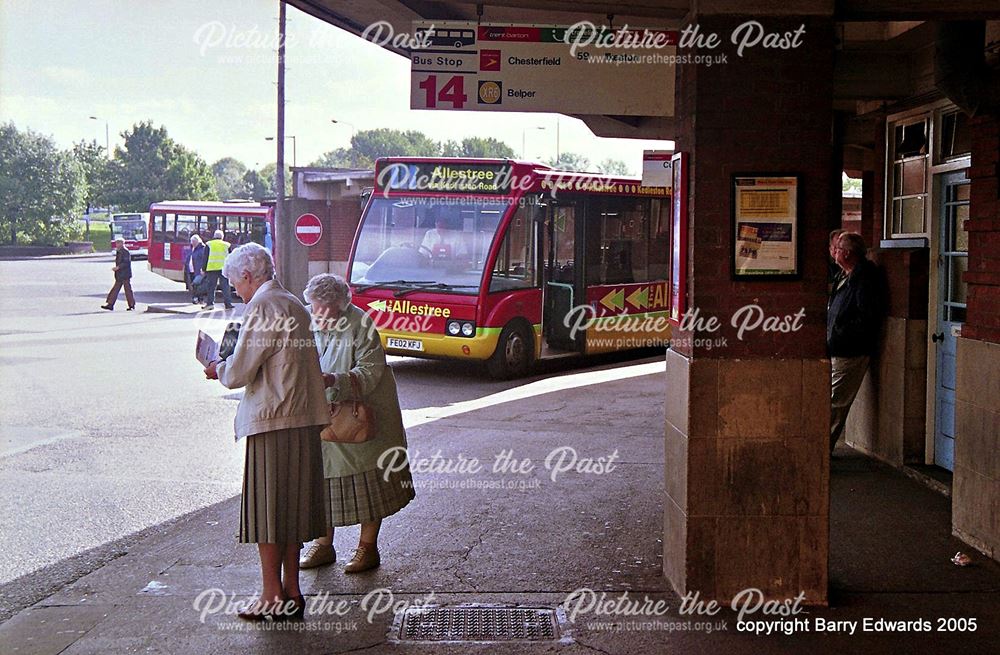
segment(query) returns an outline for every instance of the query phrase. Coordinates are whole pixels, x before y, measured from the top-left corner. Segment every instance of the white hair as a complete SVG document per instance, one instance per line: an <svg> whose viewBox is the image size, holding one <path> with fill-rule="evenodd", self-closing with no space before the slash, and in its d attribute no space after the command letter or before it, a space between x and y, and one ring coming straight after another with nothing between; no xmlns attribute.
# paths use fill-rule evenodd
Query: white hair
<svg viewBox="0 0 1000 655"><path fill-rule="evenodd" d="M195 234L191 236L190 241L193 244L199 244L203 243L202 239L201 239L200 235L196 234Z"/></svg>
<svg viewBox="0 0 1000 655"><path fill-rule="evenodd" d="M117 244L123 244L125 243L125 239L122 237L116 237L114 241Z"/></svg>
<svg viewBox="0 0 1000 655"><path fill-rule="evenodd" d="M224 261L222 274L228 279L239 279L245 271L253 281L266 281L274 278L274 263L270 252L261 245L251 242L238 247L229 254Z"/></svg>
<svg viewBox="0 0 1000 655"><path fill-rule="evenodd" d="M224 238L224 233L221 229L217 229L214 233L214 238L216 239L220 239Z"/></svg>
<svg viewBox="0 0 1000 655"><path fill-rule="evenodd" d="M304 291L304 298L311 304L318 304L336 308L342 311L347 308L351 301L352 296L350 287L342 277L331 274L319 274L310 279Z"/></svg>

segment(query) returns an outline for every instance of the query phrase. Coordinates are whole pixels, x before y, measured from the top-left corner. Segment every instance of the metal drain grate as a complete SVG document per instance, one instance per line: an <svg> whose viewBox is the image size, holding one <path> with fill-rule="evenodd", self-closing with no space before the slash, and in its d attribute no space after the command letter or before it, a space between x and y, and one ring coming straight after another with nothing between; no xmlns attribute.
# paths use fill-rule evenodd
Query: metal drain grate
<svg viewBox="0 0 1000 655"><path fill-rule="evenodd" d="M559 639L555 612L551 609L537 608L483 606L460 606L456 607L439 607L409 608L403 613L398 639L408 641L467 641L471 642L522 641L550 641Z"/></svg>

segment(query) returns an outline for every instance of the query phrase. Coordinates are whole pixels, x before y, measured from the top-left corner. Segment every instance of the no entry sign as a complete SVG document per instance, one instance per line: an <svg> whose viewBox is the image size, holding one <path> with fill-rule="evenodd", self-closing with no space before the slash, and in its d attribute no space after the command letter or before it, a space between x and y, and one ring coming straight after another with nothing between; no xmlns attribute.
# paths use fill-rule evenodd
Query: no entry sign
<svg viewBox="0 0 1000 655"><path fill-rule="evenodd" d="M322 224L319 218L315 215L311 213L304 213L298 217L295 223L295 235L298 241L305 246L312 246L318 243L322 236L323 230Z"/></svg>

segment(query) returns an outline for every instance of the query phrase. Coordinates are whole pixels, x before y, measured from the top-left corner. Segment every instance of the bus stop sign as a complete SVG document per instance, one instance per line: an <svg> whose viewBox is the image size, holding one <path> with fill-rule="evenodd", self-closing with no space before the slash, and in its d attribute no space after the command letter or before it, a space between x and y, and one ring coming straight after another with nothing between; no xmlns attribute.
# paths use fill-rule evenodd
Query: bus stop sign
<svg viewBox="0 0 1000 655"><path fill-rule="evenodd" d="M305 246L312 246L318 243L322 236L323 228L320 219L315 215L311 213L304 213L298 217L295 223L295 236L300 243Z"/></svg>

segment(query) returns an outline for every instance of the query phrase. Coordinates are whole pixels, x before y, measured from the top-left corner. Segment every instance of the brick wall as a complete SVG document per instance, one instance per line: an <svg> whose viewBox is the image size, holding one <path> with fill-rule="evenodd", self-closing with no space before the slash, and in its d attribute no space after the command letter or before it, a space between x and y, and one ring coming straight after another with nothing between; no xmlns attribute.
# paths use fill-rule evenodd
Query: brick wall
<svg viewBox="0 0 1000 655"><path fill-rule="evenodd" d="M971 182L970 217L966 224L969 235L969 267L964 279L968 283L967 320L963 328L963 337L1000 344L1000 119L994 116L969 119L972 132L972 164L967 174Z"/></svg>
<svg viewBox="0 0 1000 655"><path fill-rule="evenodd" d="M349 258L350 252L361 215L362 208L358 197L331 201L329 212L329 236L330 260L337 261L345 261Z"/></svg>
<svg viewBox="0 0 1000 655"><path fill-rule="evenodd" d="M361 203L357 197L329 201L317 200L308 200L297 198L289 201L289 212L293 219L306 212L315 214L323 224L323 234L319 242L308 249L308 257L310 262L347 262L361 215Z"/></svg>
<svg viewBox="0 0 1000 655"><path fill-rule="evenodd" d="M807 35L797 51L758 51L739 57L728 41L712 54L725 51L730 61L716 66L679 65L678 70L677 114L680 118L676 149L691 152L689 196L689 304L699 309L702 316L716 316L724 325L715 335L727 338L725 348L699 348L678 331L677 352L710 357L823 357L825 353L827 254L828 226L839 218L839 204L834 207L841 183L839 171L832 175L833 150L831 145L833 53L827 46L829 25L809 19L773 20L771 30L792 31L805 22ZM736 281L732 279L732 173L787 173L800 175L799 200L800 279L779 281ZM792 334L758 332L740 342L730 321L735 310L752 303L761 306L768 315L788 316L805 309L804 328ZM705 33L729 34L742 18L699 18L699 25Z"/></svg>

